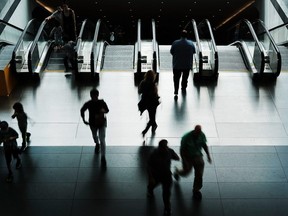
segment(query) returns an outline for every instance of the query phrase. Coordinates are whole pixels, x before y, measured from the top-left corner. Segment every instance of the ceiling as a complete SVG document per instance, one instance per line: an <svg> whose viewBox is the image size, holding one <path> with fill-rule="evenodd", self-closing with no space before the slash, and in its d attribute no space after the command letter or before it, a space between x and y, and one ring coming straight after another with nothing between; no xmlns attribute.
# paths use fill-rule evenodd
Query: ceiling
<svg viewBox="0 0 288 216"><path fill-rule="evenodd" d="M256 1L254 0L174 0L81 0L83 1L75 0L69 0L69 6L74 10L78 20L82 20L88 18L94 21L100 18L113 25L124 24L130 26L135 26L139 18L142 20L150 20L152 17L156 22L157 27L168 28L177 28L177 33L179 28L183 28L191 19L195 19L198 23L204 19L208 19L213 27L217 26L222 23L228 18L235 14L246 5ZM61 4L62 0L40 0L43 4L54 9ZM253 3L249 8L254 7Z"/></svg>
<svg viewBox="0 0 288 216"><path fill-rule="evenodd" d="M133 23L139 18L146 19L154 18L157 23L161 23L161 21L172 20L170 21L177 20L181 25L181 22L186 22L192 19L198 20L200 21L206 18L215 23L223 21L235 13L244 6L253 1L251 0L177 0L81 0L83 1L75 0L69 0L69 6L74 10L76 15L80 18L89 18L93 20L100 18L104 18L111 21L118 20L124 20ZM40 0L47 6L54 8L61 4L62 0Z"/></svg>

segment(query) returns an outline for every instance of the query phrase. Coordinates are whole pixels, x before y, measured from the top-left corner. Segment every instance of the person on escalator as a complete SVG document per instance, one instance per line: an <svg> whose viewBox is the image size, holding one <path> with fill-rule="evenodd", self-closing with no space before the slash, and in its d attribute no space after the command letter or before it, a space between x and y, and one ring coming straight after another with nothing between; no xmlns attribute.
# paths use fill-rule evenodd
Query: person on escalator
<svg viewBox="0 0 288 216"><path fill-rule="evenodd" d="M70 9L68 5L67 0L63 0L63 2L61 6L57 8L57 10L51 15L46 18L46 20L49 20L53 18L59 21L63 30L63 39L66 43L70 41L70 40L75 41L76 41L76 20L74 10Z"/></svg>
<svg viewBox="0 0 288 216"><path fill-rule="evenodd" d="M65 52L65 56L63 60L64 61L65 71L65 72L74 71L76 70L76 64L75 53L75 49L76 43L74 41L70 41L64 45L63 48Z"/></svg>
<svg viewBox="0 0 288 216"><path fill-rule="evenodd" d="M54 40L54 49L57 50L61 49L63 45L63 37L62 39L63 30L61 26L59 21L55 19L55 25L53 29L51 30L50 34L50 38L53 38Z"/></svg>

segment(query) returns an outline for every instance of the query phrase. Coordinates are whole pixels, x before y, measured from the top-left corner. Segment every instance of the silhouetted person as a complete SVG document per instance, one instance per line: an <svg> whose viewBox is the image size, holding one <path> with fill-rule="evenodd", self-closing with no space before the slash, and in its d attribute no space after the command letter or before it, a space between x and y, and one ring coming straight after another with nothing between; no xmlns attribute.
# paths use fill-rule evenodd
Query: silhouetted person
<svg viewBox="0 0 288 216"><path fill-rule="evenodd" d="M46 18L48 20L52 19L53 18L59 21L63 29L63 38L64 42L72 41L76 41L76 22L74 10L70 9L68 5L67 0L63 0L63 2L61 6L57 8L57 9L53 14Z"/></svg>
<svg viewBox="0 0 288 216"><path fill-rule="evenodd" d="M54 48L57 50L62 48L64 42L63 41L63 30L61 26L59 21L55 19L55 25L51 31L50 34L50 38L53 38L54 40Z"/></svg>
<svg viewBox="0 0 288 216"><path fill-rule="evenodd" d="M65 54L63 61L64 63L65 68L65 72L67 72L71 70L74 71L76 70L76 62L75 49L76 43L73 41L68 41L63 47Z"/></svg>
<svg viewBox="0 0 288 216"><path fill-rule="evenodd" d="M106 151L106 143L105 138L106 134L107 120L105 114L109 112L108 106L104 100L98 98L99 96L99 91L96 89L91 89L90 94L91 100L87 101L83 106L81 109L81 116L85 124L90 126L90 127L95 144L95 153L99 153L101 147L101 162L106 163L105 155ZM85 111L88 110L89 112L89 118L88 123L85 119Z"/></svg>
<svg viewBox="0 0 288 216"><path fill-rule="evenodd" d="M202 199L202 195L200 191L203 185L204 162L203 158L202 149L203 148L208 158L208 162L211 163L212 161L207 144L205 143L207 142L205 134L203 133L200 125L196 125L194 130L187 133L183 136L181 140L180 153L182 160L182 170L175 169L174 178L178 181L180 177L178 176L187 176L191 171L194 167L194 176L193 193L193 197L200 200Z"/></svg>
<svg viewBox="0 0 288 216"><path fill-rule="evenodd" d="M152 70L148 70L145 74L144 78L139 85L139 87L138 91L141 95L141 99L138 105L141 115L146 109L148 112L149 116L149 120L146 127L142 132L143 137L146 134L150 127L152 127L152 133L155 133L157 127L156 118L156 114L157 106L159 105L159 101L158 90L156 83L156 73Z"/></svg>
<svg viewBox="0 0 288 216"><path fill-rule="evenodd" d="M158 148L153 151L148 160L148 168L149 182L147 188L147 193L148 197L152 197L154 196L153 192L154 188L160 184L162 185L162 194L164 205L164 215L171 215L171 205L170 200L171 194L171 190L173 179L172 181L171 164L171 160L178 160L180 159L178 155L176 154L174 150L170 149L168 146L168 141L164 139L159 142Z"/></svg>
<svg viewBox="0 0 288 216"><path fill-rule="evenodd" d="M175 40L172 44L170 51L173 57L173 72L174 90L174 94L175 100L178 96L179 84L181 76L182 74L182 81L181 83L182 91L185 92L187 87L188 79L191 68L192 70L193 62L193 55L195 52L195 47L192 41L187 39L187 31L183 30L181 34L181 39Z"/></svg>
<svg viewBox="0 0 288 216"><path fill-rule="evenodd" d="M2 142L4 147L4 151L6 162L6 163L8 170L8 175L6 179L6 182L12 182L13 180L13 174L11 166L12 161L12 157L17 160L16 165L16 169L20 169L22 165L21 160L19 156L19 150L17 146L17 142L16 139L18 138L18 134L13 128L9 127L8 123L6 121L2 121L1 123L0 121L0 145Z"/></svg>
<svg viewBox="0 0 288 216"><path fill-rule="evenodd" d="M25 151L27 147L27 142L29 142L30 141L31 133L27 132L28 121L28 117L26 113L24 111L23 105L19 102L17 102L13 105L14 113L11 117L14 119L15 117L17 120L19 129L22 135L22 143L21 152Z"/></svg>

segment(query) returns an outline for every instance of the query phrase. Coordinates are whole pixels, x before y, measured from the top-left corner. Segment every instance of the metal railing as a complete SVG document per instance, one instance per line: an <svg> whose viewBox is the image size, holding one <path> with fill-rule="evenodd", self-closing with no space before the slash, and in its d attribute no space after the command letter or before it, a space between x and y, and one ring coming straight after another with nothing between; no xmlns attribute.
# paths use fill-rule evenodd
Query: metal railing
<svg viewBox="0 0 288 216"><path fill-rule="evenodd" d="M28 54L31 46L34 40L38 30L41 23L41 22L35 19L31 19L27 24L21 35L18 40L13 51L12 56L13 63L17 72L24 72L28 72ZM22 71L22 69L25 64L27 68L27 71L26 70Z"/></svg>
<svg viewBox="0 0 288 216"><path fill-rule="evenodd" d="M41 24L33 42L29 51L28 56L28 69L30 73L35 73L37 67L42 65L39 65L38 65L42 56L42 55L46 50L47 52L47 45L51 44L50 43L49 38L49 33L46 33L51 31L51 26L48 25L49 21L45 19Z"/></svg>
<svg viewBox="0 0 288 216"><path fill-rule="evenodd" d="M156 20L152 19L152 37L153 49L152 66L153 70L156 72L158 72L159 68L159 61L160 63L159 56L159 48L157 44L156 32L156 28L155 21Z"/></svg>
<svg viewBox="0 0 288 216"><path fill-rule="evenodd" d="M262 20L257 20L256 22L252 23L254 30L257 35L257 38L264 48L265 52L264 60L266 65L266 69L268 67L275 76L279 76L281 69L281 55L277 45L272 36L268 30Z"/></svg>

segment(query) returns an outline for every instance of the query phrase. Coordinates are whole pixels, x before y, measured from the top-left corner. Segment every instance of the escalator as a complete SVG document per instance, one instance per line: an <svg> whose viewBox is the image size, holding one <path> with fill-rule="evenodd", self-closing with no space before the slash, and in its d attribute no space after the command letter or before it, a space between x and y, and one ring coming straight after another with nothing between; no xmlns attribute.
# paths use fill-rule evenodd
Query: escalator
<svg viewBox="0 0 288 216"><path fill-rule="evenodd" d="M21 36L23 32L23 29L21 29L2 20L0 20L0 68L1 66L0 70L4 70L10 62L12 57L13 51L15 47L15 45Z"/></svg>
<svg viewBox="0 0 288 216"><path fill-rule="evenodd" d="M286 23L281 25L280 25L273 28L269 30L270 33L278 47L279 50L281 54L282 65L281 68L281 72L288 72L288 23Z"/></svg>
<svg viewBox="0 0 288 216"><path fill-rule="evenodd" d="M2 20L0 20L0 96L5 96L9 95L16 84L16 77L14 72L15 70L15 65L12 57L13 55L13 51L15 47L15 45L21 36L23 32L23 29L17 27L6 22Z"/></svg>
<svg viewBox="0 0 288 216"><path fill-rule="evenodd" d="M48 20L44 20L39 26L38 20L31 20L27 25L23 34L16 45L14 50L13 57L15 59L16 67L16 71L19 73L27 73L38 76L40 72L44 70L47 63L52 49L53 51L53 41L49 39L49 34L53 26Z"/></svg>
<svg viewBox="0 0 288 216"><path fill-rule="evenodd" d="M14 67L17 73L27 73L29 72L28 67L28 59L29 51L31 47L39 29L41 23L37 20L35 19L31 19L27 24L24 30L18 40L13 51L12 59L14 64Z"/></svg>
<svg viewBox="0 0 288 216"><path fill-rule="evenodd" d="M218 51L213 34L211 26L209 20L205 19L197 25L195 20L192 20L191 22L195 38L196 55L194 55L193 68L192 67L194 81L203 80L217 80L218 76L218 69L219 65L218 60Z"/></svg>
<svg viewBox="0 0 288 216"><path fill-rule="evenodd" d="M158 44L156 38L156 28L155 21L153 18L151 21L151 27L152 33L149 38L146 33L144 38L142 38L141 20L138 20L137 37L137 41L135 45L135 55L134 62L136 70L137 68L135 75L140 75L140 78L143 74L141 75L142 72L146 72L149 70L154 70L155 72L159 72L160 65L159 64L159 49Z"/></svg>
<svg viewBox="0 0 288 216"><path fill-rule="evenodd" d="M258 80L264 77L268 77L274 79L278 76L280 72L281 62L281 57L277 48L273 40L267 32L263 26L259 27L259 23L253 26L248 20L242 20L230 31L233 42L228 45L217 46L219 54L219 71L222 72L227 71L250 72L253 80Z"/></svg>
<svg viewBox="0 0 288 216"><path fill-rule="evenodd" d="M76 50L77 68L77 75L91 73L92 77L98 77L100 72L111 71L133 71L134 69L133 61L134 57L134 45L124 45L114 44L110 39L110 33L109 29L104 21L99 19L96 24L96 25L89 21L84 21L82 25L81 30L77 42Z"/></svg>

